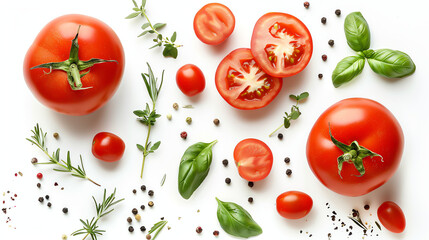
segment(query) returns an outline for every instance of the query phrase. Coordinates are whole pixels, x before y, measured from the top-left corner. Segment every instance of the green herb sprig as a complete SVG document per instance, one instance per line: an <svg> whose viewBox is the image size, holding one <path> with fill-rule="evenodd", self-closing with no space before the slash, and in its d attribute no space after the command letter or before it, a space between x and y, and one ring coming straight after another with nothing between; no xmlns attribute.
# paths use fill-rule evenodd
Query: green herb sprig
<svg viewBox="0 0 429 240"><path fill-rule="evenodd" d="M147 62L148 68L148 73L143 73L141 74L145 84L148 93L151 99L152 103L152 110L147 102L145 110L135 110L133 113L137 116L139 121L145 125L148 126L148 130L145 143L144 145L136 144L138 149L143 152L143 158L141 172L141 178L143 178L143 173L145 162L146 157L151 153L158 149L162 141L157 142L152 145L149 141L149 137L151 132L152 125L153 127L157 119L162 115L156 113L156 108L155 110L156 103L163 83L164 73L163 69L160 85L158 87L158 78L155 77L151 67Z"/></svg>
<svg viewBox="0 0 429 240"><path fill-rule="evenodd" d="M375 73L388 78L402 78L410 75L415 72L416 67L410 56L403 52L395 50L388 49L370 50L370 41L371 37L368 23L360 12L352 12L346 18L344 24L344 30L348 45L357 53L357 55L344 58L338 63L332 74L332 80L334 87L338 87L350 81L361 73L365 65L365 60L367 60L370 67Z"/></svg>
<svg viewBox="0 0 429 240"><path fill-rule="evenodd" d="M132 0L134 5L134 12L128 15L126 18L127 19L137 18L135 17L141 16L145 18L147 22L142 25L140 29L144 30L138 37L143 36L147 34L153 34L157 36L152 40L156 43L150 49L157 47L164 47L163 54L164 57L172 57L176 59L178 55L178 49L181 45L175 43L177 37L177 33L175 31L170 38L164 36L157 31L166 26L166 23L160 23L152 24L147 15L147 11L145 8L146 0L142 0L142 3L140 7L137 4L135 0Z"/></svg>
<svg viewBox="0 0 429 240"><path fill-rule="evenodd" d="M291 120L295 120L298 119L301 114L301 113L298 106L300 102L308 98L309 94L308 92L304 92L299 95L290 95L289 97L294 100L296 100L296 105L293 105L291 108L291 112L289 115L286 111L285 114L283 124L281 125L275 130L271 133L269 134L269 138L270 137L283 127L287 129L288 128L289 128L291 124Z"/></svg>
<svg viewBox="0 0 429 240"><path fill-rule="evenodd" d="M101 203L97 203L94 197L92 197L95 205L97 217L93 217L89 222L88 218L86 221L80 219L80 221L83 225L83 228L76 231L70 235L74 236L86 234L83 240L90 236L93 240L97 240L97 235L102 235L106 231L99 229L98 223L99 219L105 216L114 211L113 206L124 200L123 198L115 201L116 197L116 188L114 192L107 197L106 194L106 189L104 189L103 199Z"/></svg>
<svg viewBox="0 0 429 240"><path fill-rule="evenodd" d="M160 221L156 223L155 223L149 231L149 234L151 234L155 232L155 233L151 239L154 240L155 240L159 233L165 226L168 222L169 221L162 220L164 221Z"/></svg>
<svg viewBox="0 0 429 240"><path fill-rule="evenodd" d="M30 131L34 134L29 138L25 138L30 142L35 145L41 150L48 156L49 160L48 162L44 162L36 163L34 164L52 164L58 167L53 169L55 171L69 173L71 173L72 176L88 180L98 186L100 185L87 177L83 164L82 156L80 156L81 165L78 164L77 167L72 166L71 161L70 155L70 151L67 152L67 161L61 160L60 157L60 147L54 152L50 155L46 143L46 139L47 133L43 132L42 127L41 129L37 123L33 130Z"/></svg>

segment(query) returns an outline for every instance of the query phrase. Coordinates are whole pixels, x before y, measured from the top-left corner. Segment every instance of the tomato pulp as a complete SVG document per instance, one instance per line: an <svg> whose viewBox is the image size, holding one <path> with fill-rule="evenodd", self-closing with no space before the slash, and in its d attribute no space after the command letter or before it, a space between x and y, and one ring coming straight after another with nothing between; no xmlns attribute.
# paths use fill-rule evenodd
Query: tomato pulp
<svg viewBox="0 0 429 240"><path fill-rule="evenodd" d="M307 143L307 160L311 169L320 182L333 191L343 195L352 196L359 196L369 193L382 185L391 178L399 166L404 146L404 139L402 130L397 120L389 110L379 103L372 100L361 98L351 98L340 101L329 108L318 118L309 135ZM340 143L336 145L330 135L330 131L334 139Z"/></svg>
<svg viewBox="0 0 429 240"><path fill-rule="evenodd" d="M88 16L80 15L65 15L51 21L41 30L26 54L23 67L26 83L36 98L44 105L58 112L71 115L83 115L88 114L102 107L113 95L119 86L124 71L124 52L120 40L111 28L99 20ZM30 69L38 66L50 63L59 63L73 58L80 59L75 65L78 69L69 74L65 71L49 67ZM83 69L84 61L90 63L93 58L109 62L96 62L93 66ZM71 53L72 43L76 39L77 46L73 44L75 53Z"/></svg>

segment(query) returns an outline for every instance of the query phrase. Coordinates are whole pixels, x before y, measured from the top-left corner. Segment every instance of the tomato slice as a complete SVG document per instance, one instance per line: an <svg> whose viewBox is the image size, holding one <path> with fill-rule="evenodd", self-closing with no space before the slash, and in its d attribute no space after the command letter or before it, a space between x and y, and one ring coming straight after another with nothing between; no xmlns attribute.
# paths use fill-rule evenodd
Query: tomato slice
<svg viewBox="0 0 429 240"><path fill-rule="evenodd" d="M238 143L234 150L234 159L241 177L249 181L259 181L267 177L271 170L273 162L273 155L269 147L263 142L257 139L248 138L250 139L245 139Z"/></svg>
<svg viewBox="0 0 429 240"><path fill-rule="evenodd" d="M233 51L222 60L217 69L215 80L217 89L221 96L233 107L246 110L262 108L270 103L277 96L281 89L282 85L282 79L270 76L263 71L256 62L251 53L250 49L246 48L241 48Z"/></svg>
<svg viewBox="0 0 429 240"><path fill-rule="evenodd" d="M218 3L211 3L204 6L196 13L193 24L195 33L200 40L204 43L211 45L217 45L221 43L227 39L232 33L235 27L235 18L233 14L229 8L222 4Z"/></svg>
<svg viewBox="0 0 429 240"><path fill-rule="evenodd" d="M263 70L271 76L280 77L287 77L292 76L302 71L307 65L311 58L313 50L313 46L311 34L305 25L297 18L291 15L284 13L274 13L266 13L259 19L255 25L251 41L251 51L257 62Z"/></svg>

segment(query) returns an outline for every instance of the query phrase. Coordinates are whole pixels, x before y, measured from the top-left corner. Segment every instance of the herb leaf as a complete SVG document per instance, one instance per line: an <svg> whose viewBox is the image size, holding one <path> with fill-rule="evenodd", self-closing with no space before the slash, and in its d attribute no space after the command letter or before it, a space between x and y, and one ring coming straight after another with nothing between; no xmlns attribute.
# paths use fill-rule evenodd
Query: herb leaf
<svg viewBox="0 0 429 240"><path fill-rule="evenodd" d="M149 234L151 234L155 232L154 236L150 239L155 240L160 231L163 229L168 222L169 221L162 220L164 221L160 221L154 224L150 230L149 229Z"/></svg>
<svg viewBox="0 0 429 240"><path fill-rule="evenodd" d="M364 58L360 56L350 56L341 60L337 65L332 74L332 80L334 87L338 88L339 87L344 84L350 81L354 78L361 73L365 65L365 58Z"/></svg>
<svg viewBox="0 0 429 240"><path fill-rule="evenodd" d="M360 12L353 12L346 17L344 25L344 29L348 45L356 52L365 50L369 49L370 45L370 31L369 26L365 19Z"/></svg>
<svg viewBox="0 0 429 240"><path fill-rule="evenodd" d="M413 74L415 71L416 67L410 56L403 52L395 50L385 49L381 49L379 50L375 50L367 60L372 70L376 73L385 77L390 78L401 78Z"/></svg>

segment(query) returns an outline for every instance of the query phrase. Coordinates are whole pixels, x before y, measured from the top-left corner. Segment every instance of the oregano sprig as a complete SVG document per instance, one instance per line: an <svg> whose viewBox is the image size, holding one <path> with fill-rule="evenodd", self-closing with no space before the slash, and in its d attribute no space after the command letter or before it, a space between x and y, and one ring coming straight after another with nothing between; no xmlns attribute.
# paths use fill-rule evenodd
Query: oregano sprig
<svg viewBox="0 0 429 240"><path fill-rule="evenodd" d="M308 98L309 94L308 92L304 92L299 95L290 95L289 97L294 100L296 100L296 104L291 107L291 111L290 114L286 112L285 113L283 124L281 125L268 136L270 137L279 130L283 127L287 129L288 128L289 128L291 124L291 120L295 120L298 119L301 114L301 113L298 106L300 102Z"/></svg>
<svg viewBox="0 0 429 240"><path fill-rule="evenodd" d="M163 69L160 85L158 87L158 78L155 77L151 67L147 62L148 68L148 73L141 73L143 79L149 96L150 96L152 103L152 110L147 102L145 110L135 110L133 113L137 116L139 121L148 127L148 130L145 143L144 145L136 144L138 149L143 152L143 158L141 172L141 178L143 177L143 173L146 157L151 153L158 149L162 141L157 142L152 145L149 141L149 137L151 132L152 125L153 127L157 119L162 115L156 113L156 103L163 83L164 71Z"/></svg>
<svg viewBox="0 0 429 240"><path fill-rule="evenodd" d="M152 40L156 43L150 49L157 47L164 47L163 54L164 57L172 57L176 59L178 55L178 49L181 45L175 43L177 37L177 33L175 31L170 38L164 36L157 31L166 26L166 23L160 23L152 24L150 20L147 15L147 11L145 8L146 4L146 0L142 0L141 6L138 6L135 0L132 0L134 5L134 12L128 15L125 19L131 19L140 16L144 17L147 21L141 27L142 30L144 30L138 37L143 36L147 34L153 34L157 36Z"/></svg>
<svg viewBox="0 0 429 240"><path fill-rule="evenodd" d="M43 132L42 127L41 129L37 123L33 130L30 131L34 134L29 138L25 138L30 142L35 145L41 150L48 156L49 160L48 162L34 163L37 164L52 164L58 167L53 169L55 171L69 173L73 176L76 177L88 180L98 186L100 185L87 177L83 164L82 156L80 156L81 165L78 164L77 167L72 166L71 161L70 155L70 151L67 152L67 160L65 161L60 159L60 147L54 153L50 154L46 145L46 139L47 133Z"/></svg>
<svg viewBox="0 0 429 240"><path fill-rule="evenodd" d="M99 219L114 211L113 206L124 200L123 198L115 201L116 197L116 188L114 192L107 197L106 193L106 189L104 189L103 199L101 203L97 203L94 197L92 197L95 205L97 215L90 220L85 221L81 219L80 220L84 227L76 231L71 234L73 236L86 234L83 239L83 240L90 236L93 240L97 240L97 235L102 235L106 230L101 230L97 224Z"/></svg>

